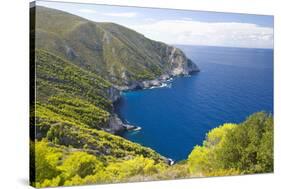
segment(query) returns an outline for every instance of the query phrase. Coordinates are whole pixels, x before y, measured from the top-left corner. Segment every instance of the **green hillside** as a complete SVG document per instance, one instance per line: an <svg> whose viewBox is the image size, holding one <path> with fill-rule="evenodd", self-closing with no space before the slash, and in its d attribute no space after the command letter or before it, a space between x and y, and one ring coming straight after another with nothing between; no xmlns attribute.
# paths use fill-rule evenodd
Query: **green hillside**
<svg viewBox="0 0 281 189"><path fill-rule="evenodd" d="M35 120L36 119L36 139L47 138L56 144L68 146L70 145L77 148L84 148L98 151L95 153L106 155L112 155L120 158L130 154L133 155L141 153L142 155L147 154L151 157L154 156L158 161L160 158L156 153L149 149L128 141L120 137L112 135L101 130L107 127L112 106L112 102L107 98L107 89L111 87L110 84L92 73L82 70L76 66L42 50L36 50L36 89L37 95Z"/></svg>
<svg viewBox="0 0 281 189"><path fill-rule="evenodd" d="M53 166L48 164L49 158L45 159L36 146L34 154L39 153L36 157L35 165L36 169L35 181L37 186L45 185L44 182L49 182L49 179L60 173L60 171L56 170L58 166L65 161L64 159L75 152L81 152L80 158L95 157L104 165L115 162L120 162L138 157L147 158L155 164L166 166L165 159L161 156L151 149L129 141L118 136L113 135L104 131L108 126L109 119L112 109L112 102L109 97L108 92L112 85L93 73L84 70L71 63L43 50L36 50L36 92L37 96L36 100L34 117L36 124L30 127L36 127L36 137L35 146L42 144L47 150L50 145L50 151L42 149L46 155L59 161L56 165L50 172L55 169L54 173L50 173L49 177L48 168L44 167L46 162L47 166ZM60 152L60 160L56 159L55 151ZM39 166L42 160L44 165ZM40 174L44 175L46 171L46 176L39 176Z"/></svg>
<svg viewBox="0 0 281 189"><path fill-rule="evenodd" d="M163 74L171 74L173 69L186 67L197 71L197 66L190 61L192 60L187 59L182 51L173 47L160 42L153 41L132 30L113 23L103 23L93 22L71 14L56 10L42 7L36 7L36 48L46 50L55 54L83 68L91 71L101 76L105 79L117 85L129 85L141 80L154 79Z"/></svg>
<svg viewBox="0 0 281 189"><path fill-rule="evenodd" d="M192 73L199 70L195 64L185 56L181 50L160 42L153 41L134 31L113 23L101 23L93 22L65 12L42 7L31 8L31 15L36 13L36 27L31 31L31 39L35 39L34 57L36 74L35 79L35 110L31 112L31 119L36 122L29 127L36 133L31 133L31 170L33 170L31 184L37 187L76 185L98 183L109 183L131 181L141 181L163 179L184 178L196 175L204 176L213 175L218 175L222 172L229 174L240 174L258 172L270 172L273 168L271 149L273 124L271 116L262 113L254 115L250 120L242 123L243 127L235 125L236 131L253 137L241 145L239 153L246 154L242 149L247 149L247 154L251 150L252 154L236 157L235 154L227 159L206 160L206 154L210 157L218 151L208 154L210 145L205 142L203 147L196 147L186 160L169 167L167 159L151 149L125 139L117 135L118 131L125 130L122 123L118 123L114 110L113 104L120 96L120 89L130 89L130 86L141 86L142 82L159 79L164 76L169 77ZM219 154L231 154L234 150L220 146L231 147L239 136L227 129L218 129L223 130L211 144L215 147L219 145ZM240 162L247 167L247 171L241 172L239 165L232 162ZM221 140L222 136L233 136L232 140ZM226 162L215 167L211 167L219 161ZM206 170L200 167L202 160L206 165ZM206 141L212 140L212 134L208 134ZM250 157L251 162L243 162L246 157ZM198 148L203 149L203 154L198 153ZM258 137L262 136L262 142L257 142ZM251 125L258 125L254 130ZM243 128L241 132L238 128Z"/></svg>

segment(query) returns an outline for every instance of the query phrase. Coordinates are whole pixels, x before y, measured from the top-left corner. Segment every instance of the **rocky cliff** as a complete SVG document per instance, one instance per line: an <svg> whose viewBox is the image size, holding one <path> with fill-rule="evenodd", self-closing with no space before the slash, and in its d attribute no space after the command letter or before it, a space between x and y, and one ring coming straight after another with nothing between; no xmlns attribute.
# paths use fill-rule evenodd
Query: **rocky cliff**
<svg viewBox="0 0 281 189"><path fill-rule="evenodd" d="M166 44L166 49L162 55L161 56L165 58L167 57L166 62L166 66L161 75L149 80L139 80L135 81L127 82L127 85L120 86L116 85L114 86L118 89L122 91L123 90L129 90L142 89L149 88L155 86L160 86L168 80L174 77L178 76L189 75L196 72L199 72L200 70L197 65L190 60L186 56L180 49L167 45ZM122 74L125 75L125 73Z"/></svg>

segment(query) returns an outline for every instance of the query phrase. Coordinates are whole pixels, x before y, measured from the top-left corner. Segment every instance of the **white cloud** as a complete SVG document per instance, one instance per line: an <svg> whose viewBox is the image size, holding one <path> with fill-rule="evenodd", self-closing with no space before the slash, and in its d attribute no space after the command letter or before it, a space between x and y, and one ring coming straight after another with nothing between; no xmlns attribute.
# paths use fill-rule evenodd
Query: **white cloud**
<svg viewBox="0 0 281 189"><path fill-rule="evenodd" d="M147 22L156 22L157 20L153 18L145 18L144 21Z"/></svg>
<svg viewBox="0 0 281 189"><path fill-rule="evenodd" d="M103 13L103 15L115 17L128 17L126 18L136 17L137 15L137 13L133 12L128 12L116 13L112 12L114 13Z"/></svg>
<svg viewBox="0 0 281 189"><path fill-rule="evenodd" d="M223 22L213 23L203 22L186 19L180 20L165 20L157 21L152 23L139 25L130 25L129 27L143 34L149 38L156 40L165 42L171 44L183 44L204 45L225 46L257 48L273 48L273 28L268 27L264 27L249 23Z"/></svg>
<svg viewBox="0 0 281 189"><path fill-rule="evenodd" d="M88 14L96 13L96 11L91 9L79 9L78 11L82 13L90 13Z"/></svg>
<svg viewBox="0 0 281 189"><path fill-rule="evenodd" d="M189 21L193 20L193 19L189 17L186 17L182 18L182 20L186 20Z"/></svg>
<svg viewBox="0 0 281 189"><path fill-rule="evenodd" d="M137 13L135 12L105 12L107 13L98 11L91 9L79 9L78 11L82 13L93 14L97 14L105 16L114 17L124 17L129 18L136 17L137 15Z"/></svg>

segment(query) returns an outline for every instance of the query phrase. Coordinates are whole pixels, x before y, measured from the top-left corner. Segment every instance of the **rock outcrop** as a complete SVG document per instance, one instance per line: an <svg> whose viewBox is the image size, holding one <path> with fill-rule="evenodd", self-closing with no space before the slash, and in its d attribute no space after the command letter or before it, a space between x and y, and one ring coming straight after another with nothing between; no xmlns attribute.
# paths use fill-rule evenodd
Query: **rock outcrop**
<svg viewBox="0 0 281 189"><path fill-rule="evenodd" d="M119 118L117 114L113 113L110 118L109 121L108 128L105 129L105 131L115 134L120 134L124 131L127 131L136 129L139 127L132 125L123 123L121 119Z"/></svg>
<svg viewBox="0 0 281 189"><path fill-rule="evenodd" d="M167 49L170 49L168 53L170 55L168 59L168 63L172 66L171 67L167 72L172 76L185 75L193 73L191 72L195 72L199 71L198 67L192 61L186 57L184 53L179 49L174 47L170 47Z"/></svg>

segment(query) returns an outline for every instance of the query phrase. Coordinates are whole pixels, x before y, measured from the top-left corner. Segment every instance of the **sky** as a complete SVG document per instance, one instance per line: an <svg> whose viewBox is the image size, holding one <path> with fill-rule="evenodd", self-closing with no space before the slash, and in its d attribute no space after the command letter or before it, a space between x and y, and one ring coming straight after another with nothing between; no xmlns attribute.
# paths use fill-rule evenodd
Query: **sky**
<svg viewBox="0 0 281 189"><path fill-rule="evenodd" d="M273 41L274 35L273 26L274 22L273 16L246 14L220 13L216 12L196 11L183 10L150 8L128 7L90 4L53 2L47 1L37 1L36 5L57 9L71 13L96 22L113 22L132 29L142 34L151 39L164 42L168 44L193 45L214 46L240 47L249 48L273 48Z"/></svg>

